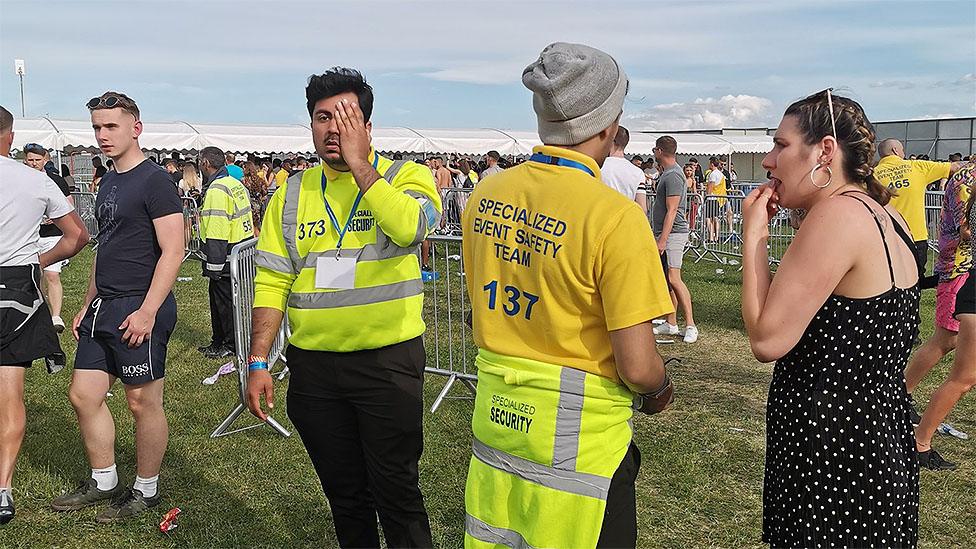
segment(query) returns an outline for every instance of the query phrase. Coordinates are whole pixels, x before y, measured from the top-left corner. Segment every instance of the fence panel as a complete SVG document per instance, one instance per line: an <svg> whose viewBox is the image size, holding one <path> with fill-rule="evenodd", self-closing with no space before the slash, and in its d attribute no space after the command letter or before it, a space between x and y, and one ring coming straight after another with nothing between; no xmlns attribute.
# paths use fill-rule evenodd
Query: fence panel
<svg viewBox="0 0 976 549"><path fill-rule="evenodd" d="M183 207L185 250L184 261L193 255L198 259L202 258L200 250L201 246L200 215L199 208L195 199L191 197L182 197Z"/></svg>
<svg viewBox="0 0 976 549"><path fill-rule="evenodd" d="M96 240L99 228L96 213L96 194L88 192L72 192L71 196L74 202L74 208L80 217L94 243Z"/></svg>
<svg viewBox="0 0 976 549"><path fill-rule="evenodd" d="M441 224L441 228L438 232L441 234L459 236L461 235L461 215L465 207L473 189L465 188L452 188L443 189L442 199L443 215Z"/></svg>
<svg viewBox="0 0 976 549"><path fill-rule="evenodd" d="M470 398L475 393L476 371L473 363L476 352L469 323L470 307L464 280L464 267L461 252L461 236L435 235L429 238L431 259L430 263L434 269L425 285L424 319L427 327L424 337L428 356L427 373L444 376L448 379L431 407L431 412L435 412L445 399ZM449 396L450 390L457 381L464 385L470 394L462 397Z"/></svg>
<svg viewBox="0 0 976 549"><path fill-rule="evenodd" d="M232 250L230 256L230 269L235 339L235 356L238 374L238 404L214 431L210 436L213 438L234 433L262 425L261 423L230 431L228 430L238 417L247 410L247 387L253 304L254 300L254 281L256 273L255 259L257 239L253 238L236 245ZM287 316L285 316L268 354L269 367L273 367L278 360L286 361L283 352L287 343ZM289 432L269 415L266 423L283 436L291 436ZM278 380L283 379L287 368L277 375Z"/></svg>
<svg viewBox="0 0 976 549"><path fill-rule="evenodd" d="M929 248L938 253L938 240L940 229L941 218L944 195L944 191L926 191L925 196L925 216L928 233L928 238L927 240Z"/></svg>

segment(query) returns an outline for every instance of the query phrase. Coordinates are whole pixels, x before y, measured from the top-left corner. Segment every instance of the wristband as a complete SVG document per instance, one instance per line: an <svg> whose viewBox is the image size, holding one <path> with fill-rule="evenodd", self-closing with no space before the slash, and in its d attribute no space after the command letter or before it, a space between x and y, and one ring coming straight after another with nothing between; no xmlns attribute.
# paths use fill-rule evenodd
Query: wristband
<svg viewBox="0 0 976 549"><path fill-rule="evenodd" d="M249 363L248 368L249 371L262 370L268 370L268 365L266 361L253 361Z"/></svg>
<svg viewBox="0 0 976 549"><path fill-rule="evenodd" d="M267 362L267 357L259 355L253 355L253 354L249 356L248 361L249 364L253 362Z"/></svg>

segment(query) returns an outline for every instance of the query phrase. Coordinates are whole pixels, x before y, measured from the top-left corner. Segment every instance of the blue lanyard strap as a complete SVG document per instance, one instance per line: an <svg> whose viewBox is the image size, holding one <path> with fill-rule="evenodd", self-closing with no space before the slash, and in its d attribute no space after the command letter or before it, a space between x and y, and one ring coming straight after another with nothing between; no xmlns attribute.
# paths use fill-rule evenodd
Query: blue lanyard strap
<svg viewBox="0 0 976 549"><path fill-rule="evenodd" d="M580 170L585 172L594 177L595 177L595 174L589 167L582 163L564 158L542 154L543 153L534 153L529 159L529 161L537 162L546 164L562 166Z"/></svg>
<svg viewBox="0 0 976 549"><path fill-rule="evenodd" d="M337 249L337 260L342 247L342 243L345 235L349 228L356 214L363 195L361 190L358 192L347 220L344 226L340 229L338 220L326 197L327 180L323 166L321 182L324 205L327 213L333 226L338 234ZM379 156L374 152L374 160L372 164L374 169L377 169Z"/></svg>

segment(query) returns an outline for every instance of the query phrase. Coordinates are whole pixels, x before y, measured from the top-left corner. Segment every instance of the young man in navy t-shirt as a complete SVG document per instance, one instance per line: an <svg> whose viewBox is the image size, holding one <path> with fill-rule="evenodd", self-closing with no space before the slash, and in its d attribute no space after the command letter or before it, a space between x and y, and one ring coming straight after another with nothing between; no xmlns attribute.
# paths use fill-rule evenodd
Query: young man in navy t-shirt
<svg viewBox="0 0 976 549"><path fill-rule="evenodd" d="M136 515L159 503L158 477L169 434L162 400L166 345L176 323L176 303L171 291L184 256L182 202L166 171L146 159L137 142L142 130L137 104L121 93L108 92L88 102L95 136L101 151L115 162L115 170L104 175L99 186L95 209L99 224L99 245L83 307L72 323L73 334L79 340L69 397L76 412L92 472L77 490L54 499L51 506L58 511L76 510L110 499L116 500L96 517L99 522L110 522ZM128 406L135 419L137 472L134 487L126 490L119 485L114 453L115 431L113 419L104 398L117 377L123 382Z"/></svg>

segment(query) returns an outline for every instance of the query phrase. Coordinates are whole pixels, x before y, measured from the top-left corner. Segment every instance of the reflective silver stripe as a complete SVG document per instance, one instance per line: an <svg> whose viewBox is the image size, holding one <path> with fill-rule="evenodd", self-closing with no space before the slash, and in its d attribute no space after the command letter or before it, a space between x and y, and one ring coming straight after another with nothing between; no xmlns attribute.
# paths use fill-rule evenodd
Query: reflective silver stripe
<svg viewBox="0 0 976 549"><path fill-rule="evenodd" d="M483 542L501 545L514 549L536 549L531 545L516 531L500 527L490 525L469 514L466 514L465 521L465 532L469 535L478 540Z"/></svg>
<svg viewBox="0 0 976 549"><path fill-rule="evenodd" d="M567 367L562 367L560 377L560 395L557 410L552 463L555 468L572 471L576 469L585 387L585 372Z"/></svg>
<svg viewBox="0 0 976 549"><path fill-rule="evenodd" d="M423 284L421 280L415 279L381 286L332 291L328 292L293 292L289 298L287 306L298 309L324 309L372 304L410 297L423 294Z"/></svg>
<svg viewBox="0 0 976 549"><path fill-rule="evenodd" d="M262 267L275 271L288 274L294 274L294 267L289 258L284 257L265 251L259 250L256 252L255 261L256 265Z"/></svg>
<svg viewBox="0 0 976 549"><path fill-rule="evenodd" d="M209 185L207 190L208 192L212 189L221 190L232 197L231 188L219 182L215 181Z"/></svg>
<svg viewBox="0 0 976 549"><path fill-rule="evenodd" d="M489 466L531 482L557 490L577 495L605 500L609 489L611 479L597 475L553 468L492 448L474 437L472 445L473 455L479 460Z"/></svg>
<svg viewBox="0 0 976 549"><path fill-rule="evenodd" d="M416 246L406 247L400 247L390 242L382 245L378 244L366 245L359 249L353 248L344 248L342 252L342 257L348 257L357 256L359 261L372 261L402 256L410 255L416 252ZM303 261L303 268L315 268L319 257L336 258L337 248L324 251L318 252L309 252L305 257Z"/></svg>
<svg viewBox="0 0 976 549"><path fill-rule="evenodd" d="M232 219L232 214L223 210L217 209L208 209L200 211L200 215L203 217L215 216L216 217L223 217L228 219Z"/></svg>
<svg viewBox="0 0 976 549"><path fill-rule="evenodd" d="M297 272L301 268L302 260L297 249L296 235L298 222L298 211L300 196L302 177L303 172L299 172L288 178L287 183L286 192L282 209L282 216L281 223L283 239L293 265L293 270Z"/></svg>
<svg viewBox="0 0 976 549"><path fill-rule="evenodd" d="M251 212L249 210L241 209L240 209L230 216L229 216L231 220L236 219L244 217L248 217L251 216Z"/></svg>
<svg viewBox="0 0 976 549"><path fill-rule="evenodd" d="M222 271L225 265L225 264L206 263L206 270L215 271Z"/></svg>

